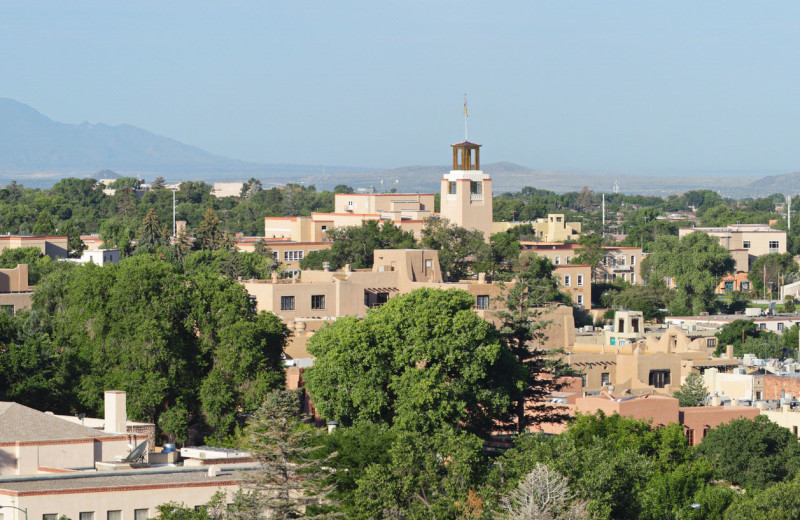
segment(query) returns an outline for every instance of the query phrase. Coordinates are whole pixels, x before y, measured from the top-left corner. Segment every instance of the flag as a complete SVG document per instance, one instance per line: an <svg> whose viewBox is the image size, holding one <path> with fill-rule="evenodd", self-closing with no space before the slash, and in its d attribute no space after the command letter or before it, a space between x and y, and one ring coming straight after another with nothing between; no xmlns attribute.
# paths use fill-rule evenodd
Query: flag
<svg viewBox="0 0 800 520"><path fill-rule="evenodd" d="M467 100L466 95L465 93L464 103L463 112L465 116L468 116L467 107Z"/></svg>

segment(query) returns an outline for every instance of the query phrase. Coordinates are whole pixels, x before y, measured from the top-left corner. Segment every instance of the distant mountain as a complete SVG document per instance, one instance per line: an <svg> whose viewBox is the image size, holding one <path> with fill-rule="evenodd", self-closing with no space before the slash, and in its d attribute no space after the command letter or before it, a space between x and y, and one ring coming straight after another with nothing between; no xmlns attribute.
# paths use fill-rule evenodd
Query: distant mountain
<svg viewBox="0 0 800 520"><path fill-rule="evenodd" d="M765 196L775 193L794 194L800 192L800 172L796 172L780 175L766 176L751 182L747 187L751 197L756 195Z"/></svg>
<svg viewBox="0 0 800 520"><path fill-rule="evenodd" d="M244 180L249 176L293 176L313 173L323 170L320 165L256 164L214 155L199 148L125 124L114 126L103 124L68 124L54 121L29 106L11 99L0 98L0 178L57 178L66 174L92 175L95 171L107 169L123 173L160 174L172 179L218 180L236 178ZM363 168L329 167L328 171L363 171Z"/></svg>

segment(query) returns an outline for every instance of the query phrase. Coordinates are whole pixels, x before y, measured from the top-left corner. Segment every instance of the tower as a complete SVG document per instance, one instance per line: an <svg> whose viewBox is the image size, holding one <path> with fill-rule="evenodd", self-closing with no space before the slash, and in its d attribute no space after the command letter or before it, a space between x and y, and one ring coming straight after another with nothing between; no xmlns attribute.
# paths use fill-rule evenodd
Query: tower
<svg viewBox="0 0 800 520"><path fill-rule="evenodd" d="M453 168L441 181L440 215L455 224L465 228L478 230L483 233L485 239L488 243L492 230L492 197L491 178L480 170L480 145L466 141L451 145L453 152Z"/></svg>

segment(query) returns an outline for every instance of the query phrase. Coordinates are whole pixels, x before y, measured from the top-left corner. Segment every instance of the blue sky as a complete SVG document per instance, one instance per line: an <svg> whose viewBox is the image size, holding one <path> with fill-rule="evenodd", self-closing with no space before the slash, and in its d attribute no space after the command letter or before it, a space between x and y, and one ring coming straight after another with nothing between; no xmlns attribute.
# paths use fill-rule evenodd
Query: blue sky
<svg viewBox="0 0 800 520"><path fill-rule="evenodd" d="M463 139L462 94L469 97L470 139L483 144L483 162L506 160L539 169L574 172L659 175L766 174L800 171L800 2L678 1L533 1L511 2L410 0L376 2L174 1L98 2L25 0L0 3L0 97L14 98L61 122L128 123L222 155L252 161L394 167L416 164L447 164L450 144Z"/></svg>

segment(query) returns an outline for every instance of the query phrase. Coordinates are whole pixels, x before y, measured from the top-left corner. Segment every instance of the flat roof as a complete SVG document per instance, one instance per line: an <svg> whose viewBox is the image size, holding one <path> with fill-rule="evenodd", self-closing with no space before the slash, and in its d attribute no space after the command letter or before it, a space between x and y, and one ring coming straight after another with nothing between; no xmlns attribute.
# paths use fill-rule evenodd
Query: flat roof
<svg viewBox="0 0 800 520"><path fill-rule="evenodd" d="M0 494L16 496L47 494L61 494L81 492L114 492L154 487L211 486L234 485L239 483L243 478L241 471L255 471L260 467L252 463L244 464L229 464L220 467L220 473L215 477L208 477L208 466L185 468L154 468L126 471L92 472L0 478Z"/></svg>

